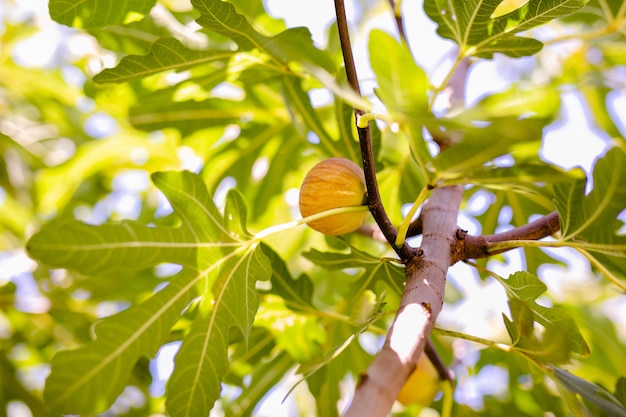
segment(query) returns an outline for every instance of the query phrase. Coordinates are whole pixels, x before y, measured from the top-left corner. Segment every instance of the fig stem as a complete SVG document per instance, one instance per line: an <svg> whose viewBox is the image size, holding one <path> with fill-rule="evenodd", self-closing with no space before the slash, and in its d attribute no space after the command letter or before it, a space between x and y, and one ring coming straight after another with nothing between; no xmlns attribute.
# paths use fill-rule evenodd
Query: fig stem
<svg viewBox="0 0 626 417"><path fill-rule="evenodd" d="M323 211L310 216L305 217L298 220L272 226L262 230L255 234L254 240L261 240L270 235L283 231L320 219L338 214L362 212L370 210L367 205L358 205L356 206L348 206L335 208Z"/></svg>

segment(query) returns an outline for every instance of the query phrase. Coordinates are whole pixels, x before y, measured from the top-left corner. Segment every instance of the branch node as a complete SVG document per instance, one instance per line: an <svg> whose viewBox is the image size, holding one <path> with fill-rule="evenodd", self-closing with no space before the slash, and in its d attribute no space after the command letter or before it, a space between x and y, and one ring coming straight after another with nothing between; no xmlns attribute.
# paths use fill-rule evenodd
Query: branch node
<svg viewBox="0 0 626 417"><path fill-rule="evenodd" d="M459 228L456 232L456 239L461 240L465 240L465 238L467 234L467 230L464 230Z"/></svg>
<svg viewBox="0 0 626 417"><path fill-rule="evenodd" d="M361 385L366 382L369 378L369 375L366 373L362 373L359 375L359 379L357 383L357 387Z"/></svg>

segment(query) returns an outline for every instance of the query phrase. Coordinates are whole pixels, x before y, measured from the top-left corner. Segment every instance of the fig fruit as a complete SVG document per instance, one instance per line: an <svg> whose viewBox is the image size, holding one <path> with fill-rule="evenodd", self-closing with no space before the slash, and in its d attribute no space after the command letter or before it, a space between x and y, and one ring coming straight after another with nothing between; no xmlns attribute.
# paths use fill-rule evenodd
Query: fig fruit
<svg viewBox="0 0 626 417"><path fill-rule="evenodd" d="M404 405L418 404L422 406L429 406L433 401L440 388L440 380L437 371L425 354L421 354L416 367L403 386L397 398L398 401Z"/></svg>
<svg viewBox="0 0 626 417"><path fill-rule="evenodd" d="M353 162L345 158L335 157L323 161L314 166L307 174L300 189L299 202L300 211L303 217L309 216L335 208L364 205L366 195L366 188L364 174L361 168ZM359 228L365 221L369 211L336 214L309 222L310 227L324 234L334 236L349 233Z"/></svg>

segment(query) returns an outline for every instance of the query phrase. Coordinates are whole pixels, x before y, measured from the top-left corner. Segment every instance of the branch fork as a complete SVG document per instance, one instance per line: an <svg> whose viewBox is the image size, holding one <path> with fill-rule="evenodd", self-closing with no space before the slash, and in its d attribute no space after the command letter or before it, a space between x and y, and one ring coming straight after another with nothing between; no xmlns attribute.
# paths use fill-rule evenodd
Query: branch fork
<svg viewBox="0 0 626 417"><path fill-rule="evenodd" d="M396 252L405 267L406 283L398 310L382 348L360 380L351 403L345 413L345 417L368 416L387 416L402 387L415 368L420 356L425 352L437 369L442 380L453 380L451 375L428 340L443 306L447 271L450 265L462 260L489 256L500 252L488 250L490 244L511 240L536 239L550 235L559 230L558 215L554 213L520 228L501 234L486 236L471 236L457 226L457 216L463 194L463 185L445 186L432 189L428 200L424 202L420 217L409 224L402 224L400 236L387 215L381 200L376 177L368 120L363 110L354 109L368 196L367 204L384 238ZM351 47L343 0L335 0L336 18L348 82L356 93L361 95ZM422 246L418 249L409 246L403 237L422 234ZM400 13L395 13L401 38L405 39ZM463 85L453 91L457 99L462 100ZM465 79L466 65L453 76Z"/></svg>

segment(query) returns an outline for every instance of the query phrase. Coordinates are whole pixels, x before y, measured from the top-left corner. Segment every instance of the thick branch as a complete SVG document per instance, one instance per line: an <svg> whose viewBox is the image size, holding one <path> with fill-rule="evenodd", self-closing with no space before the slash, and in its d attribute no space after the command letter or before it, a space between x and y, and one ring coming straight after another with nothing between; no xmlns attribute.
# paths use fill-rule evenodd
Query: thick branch
<svg viewBox="0 0 626 417"><path fill-rule="evenodd" d="M457 231L456 219L463 191L462 186L436 188L422 210L423 228L423 238L420 254L407 264L406 271L407 280L398 313L389 331L383 347L363 376L350 406L346 413L346 417L357 416L387 416L399 392L423 351L436 320L442 308L447 270L452 260L452 248L457 245L456 231Z"/></svg>
<svg viewBox="0 0 626 417"><path fill-rule="evenodd" d="M480 236L465 235L462 231L459 231L460 237L459 242L460 246L453 257L453 262L461 260L483 258L491 256L505 251L510 249L495 251L489 251L489 245L497 242L521 240L538 240L552 235L560 230L560 226L558 214L556 211L523 226L504 232L490 235Z"/></svg>

